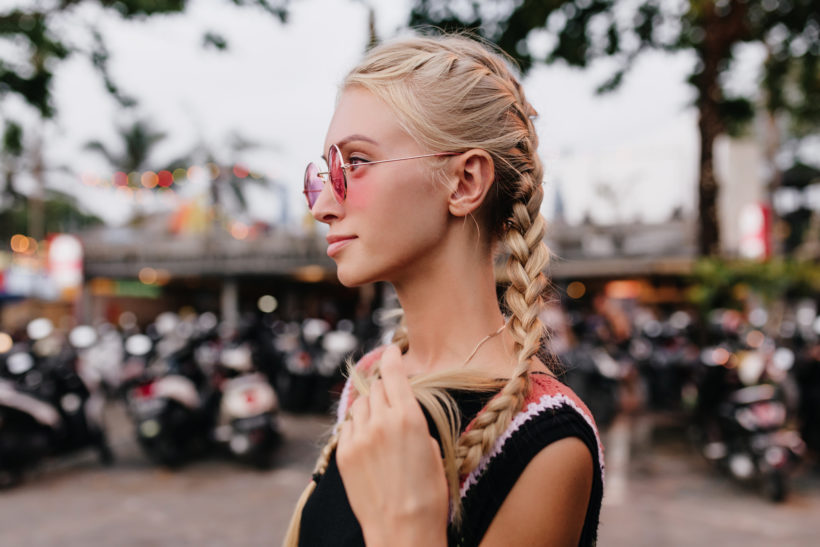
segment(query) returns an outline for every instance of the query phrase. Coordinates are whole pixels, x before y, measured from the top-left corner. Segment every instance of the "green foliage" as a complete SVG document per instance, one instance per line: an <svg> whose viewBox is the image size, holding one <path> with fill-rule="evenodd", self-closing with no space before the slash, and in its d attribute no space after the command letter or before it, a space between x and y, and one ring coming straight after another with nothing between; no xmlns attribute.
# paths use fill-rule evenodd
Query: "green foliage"
<svg viewBox="0 0 820 547"><path fill-rule="evenodd" d="M18 157L22 154L23 148L23 141L22 143L23 134L22 127L17 123L13 121L8 121L4 129L0 149L3 155L7 155L11 157Z"/></svg>
<svg viewBox="0 0 820 547"><path fill-rule="evenodd" d="M647 49L670 51L693 50L701 61L689 81L704 94L731 65L735 46L741 43L762 42L772 53L764 68L765 81L769 97L768 106L773 109L788 108L804 113L820 111L820 73L817 66L820 53L820 0L691 0L687 2L670 2L651 0L628 4L611 0L525 0L511 4L509 12L493 6L498 3L490 0L476 0L467 5L440 0L415 0L410 19L410 25L430 25L450 31L471 30L495 42L515 59L525 73L537 62L563 61L572 66L584 67L597 58L610 57L619 62L612 76L598 88L602 92L617 88L640 54ZM750 97L739 97L724 102L723 122L736 124L748 120ZM552 38L550 49L542 56L536 56L526 44L531 32L547 30ZM705 74L703 62L718 63L718 72ZM782 85L788 72L794 72L791 91Z"/></svg>
<svg viewBox="0 0 820 547"><path fill-rule="evenodd" d="M150 162L152 153L157 145L167 137L166 133L152 130L150 122L146 120L139 120L128 126L123 126L118 129L118 133L121 150L114 150L104 143L96 140L86 143L85 148L97 152L104 157L113 169L127 173L135 171L142 171L155 168Z"/></svg>
<svg viewBox="0 0 820 547"><path fill-rule="evenodd" d="M820 291L820 265L807 261L783 260L772 260L764 262L752 261L729 261L714 259L702 259L696 264L692 276L691 300L703 310L707 310L721 307L734 308L741 308L748 293L753 292L769 302L785 298L804 296L816 296Z"/></svg>
<svg viewBox="0 0 820 547"><path fill-rule="evenodd" d="M584 67L596 59L606 57L615 61L612 74L598 86L598 93L617 89L644 51L693 52L697 62L686 81L697 89L695 102L700 116L701 143L708 151L701 154L699 188L699 248L702 255L714 255L719 247L719 227L716 212L717 188L712 161L711 147L719 133L740 134L754 114L753 105L762 101L771 113L790 117L792 134L799 136L817 132L820 125L820 0L690 0L686 1L644 0L629 3L612 0L523 0L500 3L494 0L474 0L468 3L439 0L415 0L410 19L410 25L430 25L448 30L471 30L496 43L514 58L525 73L536 63L562 61L572 66ZM739 44L760 43L770 53L763 67L762 96L728 96L723 86ZM532 32L547 32L549 39L547 51L538 55L527 45Z"/></svg>
<svg viewBox="0 0 820 547"><path fill-rule="evenodd" d="M718 105L719 111L724 123L727 133L733 136L742 136L748 129L749 123L753 120L755 112L754 105L749 99L740 97L741 98L724 98Z"/></svg>
<svg viewBox="0 0 820 547"><path fill-rule="evenodd" d="M802 188L815 183L820 183L820 169L803 163L798 162L783 173L781 185Z"/></svg>
<svg viewBox="0 0 820 547"><path fill-rule="evenodd" d="M48 2L28 2L13 9L0 6L0 133L2 140L0 151L0 176L3 211L0 215L2 230L12 233L25 232L28 227L28 206L24 196L15 189L14 181L18 172L37 164L36 158L26 164L23 129L19 123L7 117L2 108L10 96L19 97L45 119L52 118L55 114L51 92L54 74L61 61L72 55L85 55L99 73L106 89L122 108L131 108L137 105L137 99L122 90L109 71L110 54L103 36L95 26L69 28L66 22L73 12L82 6L98 6L117 14L123 19L144 20L153 16L183 13L189 0L55 0ZM122 150L113 150L100 142L89 143L88 147L104 155L114 168L128 172L149 168L150 152L166 135L153 131L144 123L138 122L131 127L121 129ZM52 195L45 203L46 231L85 226L100 220L83 214L69 197ZM237 6L257 9L274 17L283 24L287 19L289 0L222 0ZM227 41L215 30L208 30L203 39L204 46L223 50L228 47ZM77 44L83 43L81 32L86 32L89 46L85 49ZM40 158L41 150L33 153ZM173 167L179 166L180 161L175 161Z"/></svg>
<svg viewBox="0 0 820 547"><path fill-rule="evenodd" d="M216 32L212 31L207 31L203 37L203 46L208 47L212 47L219 51L223 51L227 49L228 45L227 40L220 34Z"/></svg>
<svg viewBox="0 0 820 547"><path fill-rule="evenodd" d="M85 54L100 73L107 89L123 107L135 106L136 100L122 93L110 75L108 69L109 53L100 33L93 27L88 30L93 44L90 50L85 51L68 38L65 27L55 24L61 16L77 9L79 5L97 5L117 13L123 18L139 20L158 15L180 13L185 10L188 0L57 0L53 2L30 2L28 7L20 7L5 12L0 6L0 46L10 46L0 50L0 105L7 94L17 95L37 110L43 118L51 118L55 114L51 93L51 88L54 72L60 61L73 54ZM282 22L287 21L287 7L290 0L224 0L238 6L252 6L272 15ZM228 43L214 31L209 31L205 36L205 43L224 49Z"/></svg>
<svg viewBox="0 0 820 547"><path fill-rule="evenodd" d="M46 194L43 204L45 224L45 233L72 232L96 225L102 224L102 220L97 216L84 212L78 204L75 198L60 192L49 190ZM12 205L0 212L0 240L7 244L12 235L20 233L27 234L29 229L30 203L23 199L16 199Z"/></svg>

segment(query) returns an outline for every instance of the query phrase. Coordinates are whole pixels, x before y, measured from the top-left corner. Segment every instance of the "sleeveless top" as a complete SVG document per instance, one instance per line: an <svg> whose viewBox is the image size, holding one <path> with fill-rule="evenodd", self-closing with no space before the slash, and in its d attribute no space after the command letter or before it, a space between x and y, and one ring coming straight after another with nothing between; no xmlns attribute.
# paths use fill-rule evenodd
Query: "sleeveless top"
<svg viewBox="0 0 820 547"><path fill-rule="evenodd" d="M567 437L578 437L588 448L592 454L594 474L590 497L579 543L582 547L595 546L603 491L604 467L603 448L592 415L582 401L564 384L547 374L533 373L531 377L531 391L522 408L475 470L461 480L460 494L463 507L462 525L457 531L450 527L448 542L450 546L477 546L515 483L533 457L551 443ZM317 479L316 488L308 499L302 512L299 541L299 546L365 546L361 529L350 507L333 453L323 476ZM495 394L455 391L449 391L461 413L462 432L471 429L475 418ZM349 379L342 392L338 408L336 427L342 422L354 396L355 389ZM364 372L380 357L382 347L364 356L355 367ZM428 416L431 434L438 439L436 430Z"/></svg>

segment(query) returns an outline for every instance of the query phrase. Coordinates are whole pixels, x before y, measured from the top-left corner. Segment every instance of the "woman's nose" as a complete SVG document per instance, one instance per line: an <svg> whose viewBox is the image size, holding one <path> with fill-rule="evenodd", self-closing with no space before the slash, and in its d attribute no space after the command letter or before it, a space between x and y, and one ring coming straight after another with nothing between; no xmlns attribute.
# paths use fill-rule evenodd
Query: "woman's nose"
<svg viewBox="0 0 820 547"><path fill-rule="evenodd" d="M332 220L340 218L343 214L343 207L338 203L333 195L332 189L329 183L325 183L318 197L311 210L311 213L315 220L325 223L330 223Z"/></svg>

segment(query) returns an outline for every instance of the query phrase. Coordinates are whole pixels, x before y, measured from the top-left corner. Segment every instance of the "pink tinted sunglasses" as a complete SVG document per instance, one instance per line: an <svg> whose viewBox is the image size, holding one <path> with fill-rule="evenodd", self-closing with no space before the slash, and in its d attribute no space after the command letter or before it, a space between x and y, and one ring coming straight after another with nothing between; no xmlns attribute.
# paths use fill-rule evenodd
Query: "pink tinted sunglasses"
<svg viewBox="0 0 820 547"><path fill-rule="evenodd" d="M323 188L325 182L329 179L334 197L339 204L343 203L347 194L347 169L352 167L359 168L377 164L421 158L458 155L458 153L452 152L435 153L367 162L355 165L344 163L341 151L337 145L332 144L327 155L328 171L320 171L316 164L312 162L307 165L304 177L304 193L306 197L309 209L313 208Z"/></svg>

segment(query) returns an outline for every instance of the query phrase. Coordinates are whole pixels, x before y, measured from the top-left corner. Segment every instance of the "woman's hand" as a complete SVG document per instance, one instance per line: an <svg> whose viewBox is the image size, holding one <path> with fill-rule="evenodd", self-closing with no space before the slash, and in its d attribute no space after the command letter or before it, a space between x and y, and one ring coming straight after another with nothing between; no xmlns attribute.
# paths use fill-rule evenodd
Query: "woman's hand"
<svg viewBox="0 0 820 547"><path fill-rule="evenodd" d="M337 462L351 507L362 528L367 545L424 545L428 547L446 544L446 532L448 517L448 490L438 444L429 434L427 422L409 384L398 347L390 345L383 353L380 369L383 378L374 382L368 396L358 396L351 408L351 418L342 424L337 450Z"/></svg>

